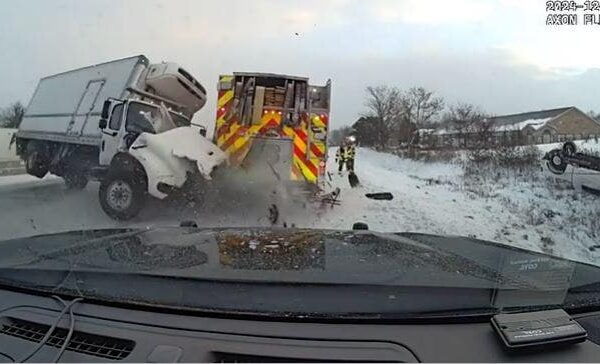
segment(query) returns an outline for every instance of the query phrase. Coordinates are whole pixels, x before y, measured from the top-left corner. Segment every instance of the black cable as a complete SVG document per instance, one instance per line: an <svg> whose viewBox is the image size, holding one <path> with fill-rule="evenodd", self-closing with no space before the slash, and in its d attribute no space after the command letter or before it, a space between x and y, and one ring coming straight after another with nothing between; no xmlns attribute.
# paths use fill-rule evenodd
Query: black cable
<svg viewBox="0 0 600 364"><path fill-rule="evenodd" d="M43 338L34 349L34 350L22 358L17 361L20 363L24 362L29 359L39 351L46 343L65 313L73 304L77 302L78 299L73 300L67 304L61 299L57 296L51 296L55 299L59 300L64 306L63 308L54 322Z"/></svg>
<svg viewBox="0 0 600 364"><path fill-rule="evenodd" d="M68 306L63 303L65 302L61 300L59 301L65 305L59 314L59 315L47 332L43 338L34 349L33 351L26 355L22 358L17 361L20 363L24 362L27 360L37 353L45 344L58 324L64 314L68 309Z"/></svg>
<svg viewBox="0 0 600 364"><path fill-rule="evenodd" d="M64 342L59 351L52 362L57 363L66 349L74 332L75 318L74 319L73 309L73 305L77 302L83 300L82 298L76 298L70 302L69 305L70 327Z"/></svg>
<svg viewBox="0 0 600 364"><path fill-rule="evenodd" d="M9 355L5 353L1 352L0 351L0 356L2 356L7 358L12 362L14 363L15 361L16 360Z"/></svg>

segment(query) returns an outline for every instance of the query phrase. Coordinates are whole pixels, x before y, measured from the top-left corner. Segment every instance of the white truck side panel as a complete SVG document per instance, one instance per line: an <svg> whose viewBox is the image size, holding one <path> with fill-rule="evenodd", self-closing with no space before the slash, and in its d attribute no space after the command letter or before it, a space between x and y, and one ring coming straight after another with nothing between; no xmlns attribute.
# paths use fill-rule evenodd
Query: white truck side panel
<svg viewBox="0 0 600 364"><path fill-rule="evenodd" d="M35 136L40 139L55 139L58 135L76 144L79 139L91 140L96 139L100 142L101 136L98 124L104 101L109 97L122 98L127 94L126 87L136 86L142 69L148 66L148 59L143 56L135 56L66 72L41 79L35 92L28 106L24 117L19 129L19 136ZM43 137L49 133L54 136Z"/></svg>

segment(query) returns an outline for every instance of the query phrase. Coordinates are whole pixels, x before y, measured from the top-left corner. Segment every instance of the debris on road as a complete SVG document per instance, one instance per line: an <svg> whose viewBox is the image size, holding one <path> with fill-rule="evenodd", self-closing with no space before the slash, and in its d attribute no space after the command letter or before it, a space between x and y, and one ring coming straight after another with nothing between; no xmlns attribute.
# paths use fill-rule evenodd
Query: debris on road
<svg viewBox="0 0 600 364"><path fill-rule="evenodd" d="M391 200L393 199L393 195L391 193L387 192L380 192L378 193L369 193L365 194L366 197L371 199L378 200Z"/></svg>

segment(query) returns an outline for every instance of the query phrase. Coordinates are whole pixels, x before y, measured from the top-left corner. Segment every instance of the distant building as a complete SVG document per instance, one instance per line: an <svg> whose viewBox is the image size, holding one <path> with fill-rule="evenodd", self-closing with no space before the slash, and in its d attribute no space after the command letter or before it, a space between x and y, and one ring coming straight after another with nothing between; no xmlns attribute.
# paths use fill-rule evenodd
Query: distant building
<svg viewBox="0 0 600 364"><path fill-rule="evenodd" d="M554 141L583 139L595 136L600 136L600 123L577 108L573 107L568 107L509 115L501 116L490 118L495 130L499 132L519 132L524 139L522 144L530 144L549 143Z"/></svg>
<svg viewBox="0 0 600 364"><path fill-rule="evenodd" d="M548 143L569 140L575 140L600 137L600 123L575 107L567 107L491 117L483 121L487 123L488 133L487 137L494 144L514 144L519 145ZM481 126L469 126L462 128L447 125L431 131L427 130L421 139L429 145L442 146L470 146L479 136Z"/></svg>

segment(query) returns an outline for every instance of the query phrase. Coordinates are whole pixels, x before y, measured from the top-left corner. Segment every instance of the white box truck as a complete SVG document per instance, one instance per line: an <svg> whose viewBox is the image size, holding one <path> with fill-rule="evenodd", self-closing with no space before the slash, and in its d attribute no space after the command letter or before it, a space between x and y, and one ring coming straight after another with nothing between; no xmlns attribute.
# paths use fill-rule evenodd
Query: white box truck
<svg viewBox="0 0 600 364"><path fill-rule="evenodd" d="M103 210L112 218L125 220L134 217L141 210L147 194L161 199L187 184L210 178L213 169L227 159L225 154L204 136L201 130L190 126L193 114L204 106L206 99L206 90L193 76L175 63L151 64L145 56L139 55L82 68L42 78L29 103L23 120L16 135L17 153L25 161L27 173L41 178L50 173L61 176L69 188L83 189L91 178L100 180L99 199Z"/></svg>

